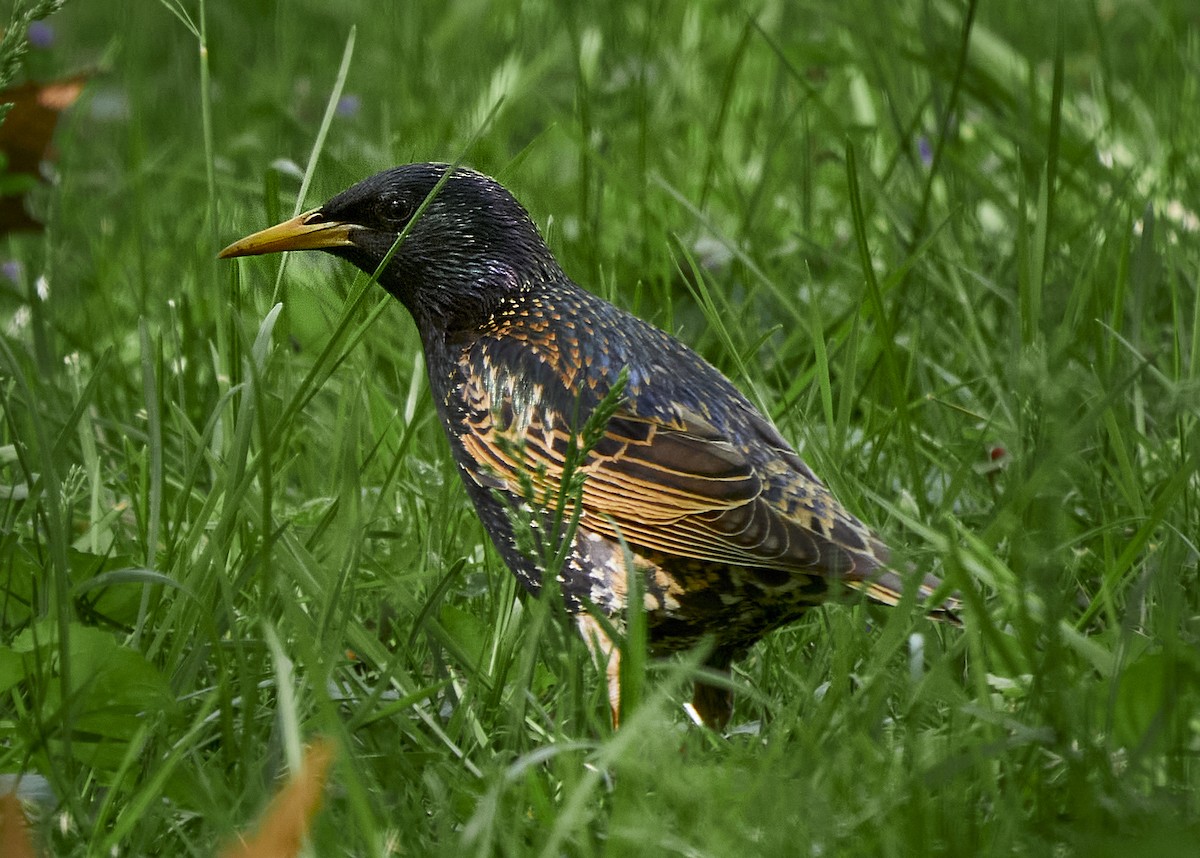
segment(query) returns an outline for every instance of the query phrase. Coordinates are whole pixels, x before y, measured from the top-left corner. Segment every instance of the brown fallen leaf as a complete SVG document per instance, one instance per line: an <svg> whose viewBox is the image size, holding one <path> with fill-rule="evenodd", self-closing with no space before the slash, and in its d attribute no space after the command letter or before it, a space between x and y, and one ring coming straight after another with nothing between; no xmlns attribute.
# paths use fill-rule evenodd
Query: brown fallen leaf
<svg viewBox="0 0 1200 858"><path fill-rule="evenodd" d="M24 813L17 795L11 792L0 796L0 856L7 858L36 858L37 854L33 845Z"/></svg>
<svg viewBox="0 0 1200 858"><path fill-rule="evenodd" d="M42 161L52 159L54 153L50 144L59 115L77 99L91 74L81 73L70 77L45 83L28 82L0 92L0 104L9 103L13 105L0 127L0 151L6 159L3 177L28 176L35 180L40 178L39 167ZM24 230L40 230L42 225L24 210L24 193L0 195L0 233Z"/></svg>
<svg viewBox="0 0 1200 858"><path fill-rule="evenodd" d="M260 820L256 832L248 838L239 835L239 842L228 847L221 853L221 858L294 858L299 852L312 818L319 806L329 766L334 756L334 743L327 739L319 739L307 748L299 769L274 797Z"/></svg>

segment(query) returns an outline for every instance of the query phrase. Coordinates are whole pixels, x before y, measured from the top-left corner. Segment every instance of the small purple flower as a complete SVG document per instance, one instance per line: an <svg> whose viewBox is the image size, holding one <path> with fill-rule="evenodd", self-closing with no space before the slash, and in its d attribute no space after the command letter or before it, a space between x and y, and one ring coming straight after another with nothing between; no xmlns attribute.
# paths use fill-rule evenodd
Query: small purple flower
<svg viewBox="0 0 1200 858"><path fill-rule="evenodd" d="M30 24L27 33L28 41L32 47L40 49L46 49L52 46L56 39L56 34L53 27L43 21L35 21Z"/></svg>
<svg viewBox="0 0 1200 858"><path fill-rule="evenodd" d="M922 135L918 137L917 144L919 158L925 167L931 167L933 160L933 149L928 137Z"/></svg>
<svg viewBox="0 0 1200 858"><path fill-rule="evenodd" d="M361 97L356 94L347 94L341 96L336 107L336 115L343 117L352 117L357 115L361 108Z"/></svg>
<svg viewBox="0 0 1200 858"><path fill-rule="evenodd" d="M17 260L11 259L0 263L0 275L7 279L13 283L20 284L22 277L22 263Z"/></svg>

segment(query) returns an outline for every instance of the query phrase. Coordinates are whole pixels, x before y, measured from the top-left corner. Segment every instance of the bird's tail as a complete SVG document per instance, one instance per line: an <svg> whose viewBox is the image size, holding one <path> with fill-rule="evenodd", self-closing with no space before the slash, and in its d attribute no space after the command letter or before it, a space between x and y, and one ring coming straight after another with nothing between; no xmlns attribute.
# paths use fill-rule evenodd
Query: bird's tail
<svg viewBox="0 0 1200 858"><path fill-rule="evenodd" d="M938 578L927 573L917 585L917 602L924 606L928 617L958 625L962 606L961 600L955 593L947 592L946 585ZM880 567L861 580L848 582L853 587L863 593L873 601L890 606L897 606L907 591L913 587L911 578L907 581L894 571Z"/></svg>
<svg viewBox="0 0 1200 858"><path fill-rule="evenodd" d="M898 606L911 589L916 588L916 601L932 619L959 625L962 603L960 595L950 590L937 576L926 574L922 576L916 566L908 565L903 572L898 572L891 560L890 552L884 542L867 530L866 535L866 548L848 552L851 566L842 579L849 588L863 594L872 601L891 607Z"/></svg>

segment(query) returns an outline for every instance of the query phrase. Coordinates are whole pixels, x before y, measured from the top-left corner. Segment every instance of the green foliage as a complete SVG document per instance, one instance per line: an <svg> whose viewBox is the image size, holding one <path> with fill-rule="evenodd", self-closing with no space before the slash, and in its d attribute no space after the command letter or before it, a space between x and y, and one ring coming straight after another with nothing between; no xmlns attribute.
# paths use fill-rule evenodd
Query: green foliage
<svg viewBox="0 0 1200 858"><path fill-rule="evenodd" d="M10 86L16 79L29 46L27 31L33 22L42 20L59 11L65 5L65 0L35 0L29 3L17 0L12 5L8 20L0 36L0 89Z"/></svg>
<svg viewBox="0 0 1200 858"><path fill-rule="evenodd" d="M1191 3L822 3L580 4L523 2L69 4L55 19L61 72L83 61L106 68L60 125L58 183L47 199L46 236L7 239L0 308L0 774L20 774L52 854L213 854L215 842L252 820L305 736L331 734L343 749L314 838L314 854L647 855L1192 854L1200 843L1200 589L1196 535L1200 530L1200 220L1200 40ZM681 336L756 397L846 504L881 530L898 561L946 577L966 601L962 629L938 627L911 613L835 605L769 637L738 665L734 733L722 738L691 727L680 709L697 657L633 666L622 679L641 699L620 731L609 729L606 690L585 646L544 601L521 598L467 505L428 395L411 320L376 287L327 256L216 262L217 249L394 162L460 159L500 178L527 204L566 270L586 286Z"/></svg>

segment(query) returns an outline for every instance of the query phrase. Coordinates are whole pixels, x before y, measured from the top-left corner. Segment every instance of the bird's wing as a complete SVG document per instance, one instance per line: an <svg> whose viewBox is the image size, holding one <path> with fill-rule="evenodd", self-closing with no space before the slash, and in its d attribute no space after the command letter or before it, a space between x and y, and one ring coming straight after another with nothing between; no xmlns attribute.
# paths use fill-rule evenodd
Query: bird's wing
<svg viewBox="0 0 1200 858"><path fill-rule="evenodd" d="M766 420L754 415L770 455L754 464L745 451L698 413L683 411L668 422L618 409L589 449L556 413L540 408L526 409L521 420L508 419L476 398L466 432L460 439L483 479L543 508L553 508L572 470L581 477L582 520L588 528L664 554L740 565L825 572L859 579L883 562L882 547L865 526L844 511Z"/></svg>

